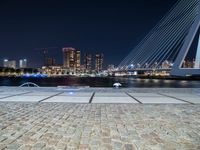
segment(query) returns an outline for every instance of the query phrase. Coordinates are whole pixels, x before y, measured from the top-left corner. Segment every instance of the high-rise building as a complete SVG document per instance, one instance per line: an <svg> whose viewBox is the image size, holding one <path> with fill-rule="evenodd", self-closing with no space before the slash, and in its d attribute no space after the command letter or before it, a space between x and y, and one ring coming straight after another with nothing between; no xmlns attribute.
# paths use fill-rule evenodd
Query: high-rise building
<svg viewBox="0 0 200 150"><path fill-rule="evenodd" d="M95 57L95 69L97 72L102 71L103 67L103 54L96 54Z"/></svg>
<svg viewBox="0 0 200 150"><path fill-rule="evenodd" d="M79 71L80 71L81 63L81 52L80 51L76 51L76 70Z"/></svg>
<svg viewBox="0 0 200 150"><path fill-rule="evenodd" d="M70 69L74 69L75 67L75 61L76 57L75 59L76 55L75 57L76 50L73 48L63 48L63 66L66 68Z"/></svg>
<svg viewBox="0 0 200 150"><path fill-rule="evenodd" d="M74 48L65 48L61 49L63 50L63 67L67 68L65 69L69 69L75 71L76 71L80 70L81 60L81 58L80 51L78 51Z"/></svg>
<svg viewBox="0 0 200 150"><path fill-rule="evenodd" d="M44 57L44 66L48 66L46 67L51 66L55 66L56 65L56 61L55 58L51 57L49 57L49 52L47 48L42 48Z"/></svg>
<svg viewBox="0 0 200 150"><path fill-rule="evenodd" d="M51 58L50 57L46 58L46 60L45 64L47 64L44 66L55 66L56 64L56 62L54 58Z"/></svg>
<svg viewBox="0 0 200 150"><path fill-rule="evenodd" d="M7 68L14 68L15 70L16 66L16 61L14 60L9 61L8 59L5 59L3 63L3 66Z"/></svg>
<svg viewBox="0 0 200 150"><path fill-rule="evenodd" d="M19 62L19 68L27 68L27 59L20 59Z"/></svg>
<svg viewBox="0 0 200 150"><path fill-rule="evenodd" d="M84 64L85 72L91 72L92 68L92 55L90 54L85 54L84 57Z"/></svg>

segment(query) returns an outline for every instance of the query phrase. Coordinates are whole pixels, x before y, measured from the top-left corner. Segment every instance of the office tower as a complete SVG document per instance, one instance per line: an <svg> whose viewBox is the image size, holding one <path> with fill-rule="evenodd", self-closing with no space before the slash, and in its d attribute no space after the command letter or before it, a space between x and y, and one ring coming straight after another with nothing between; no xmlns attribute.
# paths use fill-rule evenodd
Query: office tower
<svg viewBox="0 0 200 150"><path fill-rule="evenodd" d="M80 51L76 51L76 70L79 71L80 71L81 61L81 52Z"/></svg>
<svg viewBox="0 0 200 150"><path fill-rule="evenodd" d="M54 58L52 58L48 57L47 59L46 57L46 65L44 66L52 66L56 65L56 62Z"/></svg>
<svg viewBox="0 0 200 150"><path fill-rule="evenodd" d="M20 59L19 62L19 68L27 68L27 59Z"/></svg>
<svg viewBox="0 0 200 150"><path fill-rule="evenodd" d="M103 54L96 54L95 57L95 71L100 72L98 71L102 71L103 67Z"/></svg>
<svg viewBox="0 0 200 150"><path fill-rule="evenodd" d="M92 55L90 54L85 54L84 57L84 64L85 72L91 72L92 70Z"/></svg>
<svg viewBox="0 0 200 150"><path fill-rule="evenodd" d="M3 66L7 68L12 68L16 69L16 61L14 60L8 61L10 60L5 59L3 63Z"/></svg>
<svg viewBox="0 0 200 150"><path fill-rule="evenodd" d="M44 60L44 66L48 66L46 67L51 66L52 66L56 65L56 62L54 58L50 57L49 58L49 53L47 48L46 48L41 49L43 50Z"/></svg>
<svg viewBox="0 0 200 150"><path fill-rule="evenodd" d="M76 50L73 48L63 48L63 66L66 68L70 69L74 69L75 67L75 63L76 57L75 59L76 55L75 57Z"/></svg>
<svg viewBox="0 0 200 150"><path fill-rule="evenodd" d="M64 48L62 49L63 51L63 67L70 70L76 71L80 71L81 59L81 54L79 50L78 52L75 48L71 48L72 47L68 48Z"/></svg>

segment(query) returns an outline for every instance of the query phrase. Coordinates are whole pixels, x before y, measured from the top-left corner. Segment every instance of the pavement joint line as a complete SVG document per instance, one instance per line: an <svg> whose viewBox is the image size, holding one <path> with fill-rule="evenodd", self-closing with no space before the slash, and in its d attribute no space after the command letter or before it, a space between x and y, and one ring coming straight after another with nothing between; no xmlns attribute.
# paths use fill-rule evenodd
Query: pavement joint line
<svg viewBox="0 0 200 150"><path fill-rule="evenodd" d="M143 103L128 93L126 92L124 93L136 101L141 104L143 104Z"/></svg>
<svg viewBox="0 0 200 150"><path fill-rule="evenodd" d="M157 94L167 97L175 99L181 101L191 104L193 104L194 106L195 103L190 102L186 100L185 100L172 96L160 93L157 93Z"/></svg>
<svg viewBox="0 0 200 150"><path fill-rule="evenodd" d="M93 92L92 96L90 98L89 103L92 103L93 97L94 99L95 92Z"/></svg>
<svg viewBox="0 0 200 150"><path fill-rule="evenodd" d="M4 99L12 97L18 96L31 93L33 92L26 92L24 93L23 93L12 95L7 96L3 97L0 98L0 99Z"/></svg>
<svg viewBox="0 0 200 150"><path fill-rule="evenodd" d="M63 92L59 92L59 93L52 95L37 102L39 103L51 98L59 95L65 93Z"/></svg>

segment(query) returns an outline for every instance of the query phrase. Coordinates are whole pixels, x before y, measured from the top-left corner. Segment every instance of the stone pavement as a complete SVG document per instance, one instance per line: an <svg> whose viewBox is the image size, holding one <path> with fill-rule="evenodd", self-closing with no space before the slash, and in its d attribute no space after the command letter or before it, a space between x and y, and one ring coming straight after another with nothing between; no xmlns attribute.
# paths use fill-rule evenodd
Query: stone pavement
<svg viewBox="0 0 200 150"><path fill-rule="evenodd" d="M28 88L6 87L0 87L0 149L7 150L79 150L169 150L200 150L200 89L177 89L133 88L126 89L100 88L85 88L81 89L75 88Z"/></svg>
<svg viewBox="0 0 200 150"><path fill-rule="evenodd" d="M0 102L19 102L17 101L24 102L55 102L78 103L110 103L108 104L117 103L135 103L154 104L158 103L158 104L162 103L167 104L167 103L182 104L200 104L200 89L156 89L152 88L148 89L137 89L135 88L131 89L127 89L99 88L90 88L86 89L68 88L59 89L61 88L16 88L7 87L5 88L0 88Z"/></svg>
<svg viewBox="0 0 200 150"><path fill-rule="evenodd" d="M27 150L51 150L55 149L64 150L64 149L71 150L112 150L176 150L200 150L200 105L184 104L82 104L56 103L14 102L0 102L0 149Z"/></svg>

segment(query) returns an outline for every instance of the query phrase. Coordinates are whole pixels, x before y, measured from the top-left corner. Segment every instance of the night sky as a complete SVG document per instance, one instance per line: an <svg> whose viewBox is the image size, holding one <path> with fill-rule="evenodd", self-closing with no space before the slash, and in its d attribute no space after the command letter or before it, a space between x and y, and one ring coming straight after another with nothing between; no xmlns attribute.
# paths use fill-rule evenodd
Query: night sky
<svg viewBox="0 0 200 150"><path fill-rule="evenodd" d="M177 0L114 0L116 1L108 0L92 0L94 1L82 0L78 1L74 0L70 1L66 0L2 0L0 2L0 58L2 66L3 59L14 59L27 58L29 62L29 66L34 67L42 65L43 61L42 52L40 48L50 47L49 51L50 55L55 56L57 64L62 64L62 47L72 47L81 50L82 54L87 52L90 53L104 53L105 64L113 64L118 65L122 60L142 39L170 9Z"/></svg>

